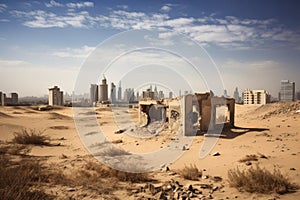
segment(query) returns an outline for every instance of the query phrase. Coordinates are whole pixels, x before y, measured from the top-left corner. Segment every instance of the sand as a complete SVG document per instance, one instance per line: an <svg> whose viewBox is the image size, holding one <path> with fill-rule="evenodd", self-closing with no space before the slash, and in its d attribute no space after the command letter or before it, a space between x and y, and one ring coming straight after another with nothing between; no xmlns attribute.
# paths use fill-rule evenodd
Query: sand
<svg viewBox="0 0 300 200"><path fill-rule="evenodd" d="M276 167L293 182L300 185L300 164L299 160L300 156L300 113L295 113L299 108L300 102L292 104L277 103L263 106L255 105L236 105L235 124L238 128L224 131L209 155L204 158L200 159L198 155L205 136L201 135L195 137L192 144L179 159L172 163L166 163L173 172L183 168L186 165L195 164L199 169L204 170L203 175L214 176L219 176L223 178L222 183L223 189L214 193L214 199L236 198L241 199L268 199L276 197L282 199L299 199L300 191L283 195L273 194L261 195L263 194L252 194L245 192L239 192L237 189L230 187L227 181L227 174L228 170L238 167L241 169L252 167L238 161L248 155L255 154L259 156L263 155L267 158L259 158L258 161L253 161L252 166L258 164L263 167L272 171ZM68 108L56 109L48 111L38 111L31 107L0 107L0 140L6 142L12 141L15 132L19 132L25 128L41 131L46 135L50 136L52 146L32 146L29 155L46 158L44 162L54 168L60 169L67 173L71 174L78 168L82 167L85 159L92 159L88 151L84 146L78 134L74 124L72 108ZM115 134L114 132L119 129L115 122L113 115L110 109L105 108L96 108L97 118L101 129L106 135L108 141L119 141L115 145L131 153L143 153L157 151L169 144L174 136L174 134L167 131L162 131L159 135L148 138L143 138L133 137L125 133ZM170 175L160 171L152 172L154 179L163 182L175 178L186 184L190 182L176 175ZM130 195L123 190L113 192L115 196L121 199L136 199L138 196ZM129 110L133 124L137 122L136 110ZM212 156L214 152L219 152L220 156ZM90 131L90 135L97 134ZM133 184L126 187L135 187ZM68 191L63 196L68 195ZM198 182L192 182L194 185ZM55 190L64 190L61 188ZM70 196L74 195L74 192Z"/></svg>

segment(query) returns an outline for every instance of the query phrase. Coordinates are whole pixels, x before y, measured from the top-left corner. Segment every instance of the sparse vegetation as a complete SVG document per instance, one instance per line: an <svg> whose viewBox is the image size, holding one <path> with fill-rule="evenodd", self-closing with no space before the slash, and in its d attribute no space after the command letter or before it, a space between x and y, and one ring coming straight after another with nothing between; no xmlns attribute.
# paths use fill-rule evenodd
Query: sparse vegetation
<svg viewBox="0 0 300 200"><path fill-rule="evenodd" d="M270 193L275 192L279 194L284 194L296 189L296 185L292 184L286 177L281 174L280 170L274 169L273 173L265 169L260 168L257 164L256 168L252 167L246 170L242 171L238 169L233 169L228 171L228 175L229 181L230 186L234 187L242 191L246 191L252 193L256 192L259 193Z"/></svg>
<svg viewBox="0 0 300 200"><path fill-rule="evenodd" d="M202 176L202 172L198 170L198 168L194 165L191 164L190 166L185 166L183 169L179 170L179 174L184 178L190 180L197 180Z"/></svg>
<svg viewBox="0 0 300 200"><path fill-rule="evenodd" d="M252 155L246 155L246 157L239 160L239 162L245 162L254 161L258 161L258 156L254 154L250 154Z"/></svg>
<svg viewBox="0 0 300 200"><path fill-rule="evenodd" d="M138 182L150 181L149 174L147 173L133 173L121 171L107 167L103 165L93 162L87 162L86 167L87 171L88 170L94 171L97 175L98 176L102 178L115 178L120 181L137 183Z"/></svg>
<svg viewBox="0 0 300 200"><path fill-rule="evenodd" d="M16 132L14 133L14 137L12 141L19 144L24 144L41 145L49 145L49 140L51 139L47 136L43 135L43 133L42 131L38 131L34 129L32 129L26 130L28 129L24 129L20 132Z"/></svg>
<svg viewBox="0 0 300 200"><path fill-rule="evenodd" d="M24 200L49 199L53 199L52 196L45 193L40 189L39 184L42 181L46 181L48 175L44 174L42 170L43 166L37 161L32 160L20 159L18 160L12 159L11 155L22 155L22 152L27 152L26 147L24 146L19 146L15 149L15 145L1 145L0 160L0 199L4 199L7 200L11 199L16 200Z"/></svg>

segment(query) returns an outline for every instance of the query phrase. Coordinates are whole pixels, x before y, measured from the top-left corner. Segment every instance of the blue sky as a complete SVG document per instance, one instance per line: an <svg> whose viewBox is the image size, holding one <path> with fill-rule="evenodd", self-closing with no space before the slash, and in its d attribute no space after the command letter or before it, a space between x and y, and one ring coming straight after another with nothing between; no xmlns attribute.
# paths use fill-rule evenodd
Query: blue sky
<svg viewBox="0 0 300 200"><path fill-rule="evenodd" d="M203 46L216 64L229 94L238 86L240 91L247 88L268 90L273 96L277 96L280 86L280 79L289 79L296 82L296 89L300 91L300 15L299 11L300 5L296 0L277 1L265 0L242 0L178 1L75 1L50 0L46 1L0 1L0 90L8 93L16 91L22 96L40 95L47 94L47 88L58 85L65 91L72 92L80 69L88 55L102 42L114 35L123 31L144 29L149 30L162 30L162 38L166 41L170 41L170 32L183 34ZM124 83L124 87L132 85ZM164 45L172 45L172 43L165 43Z"/></svg>

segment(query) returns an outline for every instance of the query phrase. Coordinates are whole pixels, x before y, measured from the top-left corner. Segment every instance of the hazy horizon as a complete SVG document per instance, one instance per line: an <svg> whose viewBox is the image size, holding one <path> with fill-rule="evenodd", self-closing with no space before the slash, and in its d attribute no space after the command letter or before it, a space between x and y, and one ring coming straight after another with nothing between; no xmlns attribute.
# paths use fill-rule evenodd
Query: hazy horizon
<svg viewBox="0 0 300 200"><path fill-rule="evenodd" d="M289 80L296 83L296 91L300 91L300 36L300 15L298 11L299 3L293 0L283 1L240 1L236 0L222 1L153 1L149 2L135 1L84 1L80 2L70 1L39 1L22 2L0 1L0 71L0 91L7 93L17 92L20 97L31 96L45 96L48 92L48 88L58 85L64 92L73 93L76 81L81 69L97 47L127 30L160 30L157 38L146 35L143 39L156 47L184 50L184 46L177 46L174 34L182 34L201 45L213 61L216 66L228 95L232 96L235 88L239 88L240 95L245 88L267 90L274 97L278 96L281 80ZM144 52L126 57L126 62L138 66L142 65L144 61L158 59L154 52L150 56ZM119 69L109 73L123 72L123 79L128 72L122 71L125 62L121 58L116 65ZM199 62L195 57L199 53L189 49L185 57L192 61ZM134 36L127 41L119 42L119 49L125 51L123 45L127 42L131 45L138 42ZM173 57L172 62L166 63L159 62L159 68L167 67L172 70L176 68ZM112 81L117 85L119 80L116 76L108 75L108 86ZM173 88L185 90L181 82L175 82ZM130 81L124 81L122 89L133 87ZM211 67L203 68L196 66L200 72L207 70L212 74ZM159 54L166 60L170 54ZM145 70L140 77L148 83L147 77L142 78ZM180 75L187 79L188 74L183 75L180 71ZM102 73L94 75L102 79ZM163 72L168 80L170 74ZM90 83L95 83L100 80L91 80ZM220 90L215 94L224 94ZM151 68L155 65L147 63ZM153 83L161 83L154 80Z"/></svg>

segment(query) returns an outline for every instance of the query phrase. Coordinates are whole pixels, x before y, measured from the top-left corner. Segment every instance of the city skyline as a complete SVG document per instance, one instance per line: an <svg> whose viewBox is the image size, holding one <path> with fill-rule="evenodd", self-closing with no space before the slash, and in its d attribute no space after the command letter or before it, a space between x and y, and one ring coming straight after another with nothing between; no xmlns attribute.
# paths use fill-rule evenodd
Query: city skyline
<svg viewBox="0 0 300 200"><path fill-rule="evenodd" d="M266 89L273 97L277 97L280 87L280 81L285 79L295 82L296 92L300 90L299 85L300 70L299 66L300 40L300 15L297 10L298 1L263 1L253 1L249 2L231 1L222 2L218 1L164 1L143 2L137 1L84 1L80 2L51 0L39 2L38 1L28 2L1 1L0 6L0 68L1 72L0 77L1 91L6 92L12 91L18 93L20 97L29 96L42 96L47 94L47 89L53 85L59 85L65 92L72 93L80 68L87 58L100 43L119 33L130 30L137 30L143 28L150 30L157 28L161 30L170 30L162 33L160 37L164 39L160 47L168 47L174 44L171 34L176 33L184 34L204 47L218 68L222 80L229 95L233 94L235 87L239 88L240 93L247 88ZM131 88L131 82L122 81L123 88ZM120 80L110 76L110 81L117 84ZM157 43L156 38L145 38L150 42ZM147 60L144 54L139 54L141 60ZM224 90L215 92L222 96ZM181 85L173 87L178 91ZM181 88L183 93L186 88ZM189 59L193 61L192 55Z"/></svg>

